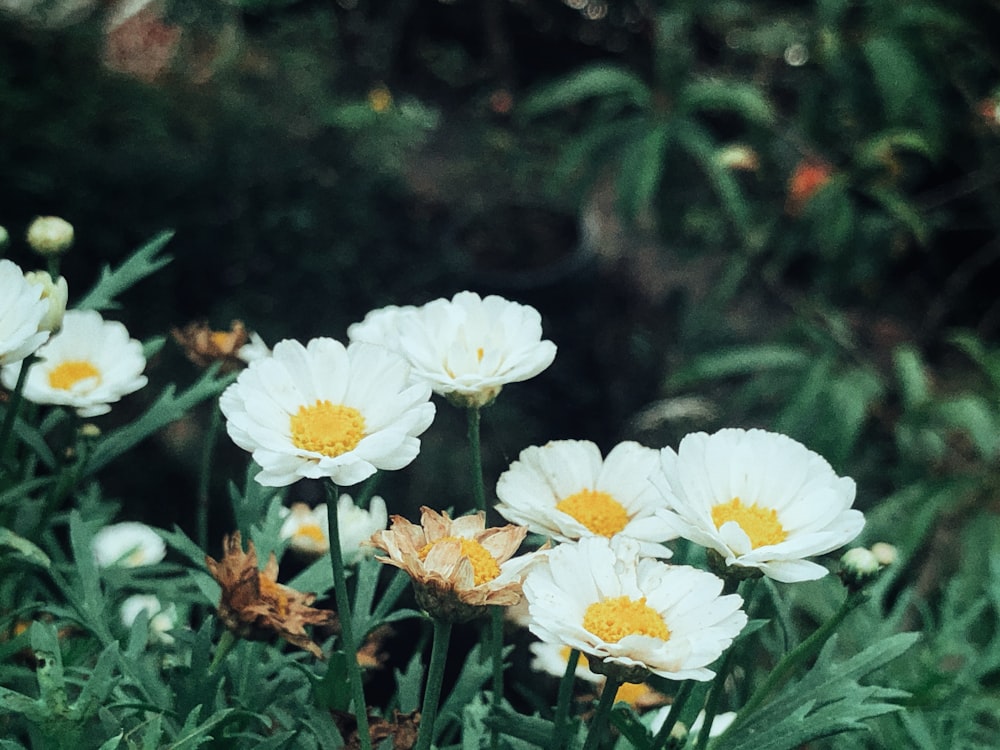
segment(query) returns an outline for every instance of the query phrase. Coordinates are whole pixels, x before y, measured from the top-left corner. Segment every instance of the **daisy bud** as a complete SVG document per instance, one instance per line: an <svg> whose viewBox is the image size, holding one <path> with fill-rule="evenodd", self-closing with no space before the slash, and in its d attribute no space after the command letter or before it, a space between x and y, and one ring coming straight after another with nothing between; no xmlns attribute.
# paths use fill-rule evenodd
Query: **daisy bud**
<svg viewBox="0 0 1000 750"><path fill-rule="evenodd" d="M841 565L840 576L845 585L850 589L857 590L873 580L881 567L878 559L872 551L866 548L859 547L847 550L841 558Z"/></svg>
<svg viewBox="0 0 1000 750"><path fill-rule="evenodd" d="M68 287L65 278L61 276L54 280L47 271L32 271L24 274L26 281L43 289L41 299L48 301L48 311L39 324L39 331L57 332L61 328L66 309L68 298Z"/></svg>
<svg viewBox="0 0 1000 750"><path fill-rule="evenodd" d="M898 551L895 546L885 542L879 542L872 545L871 551L881 566L887 566L896 562L898 558Z"/></svg>
<svg viewBox="0 0 1000 750"><path fill-rule="evenodd" d="M70 248L74 240L74 230L72 224L59 217L47 216L45 217L36 217L29 227L26 237L28 244L39 254L45 256L60 255Z"/></svg>

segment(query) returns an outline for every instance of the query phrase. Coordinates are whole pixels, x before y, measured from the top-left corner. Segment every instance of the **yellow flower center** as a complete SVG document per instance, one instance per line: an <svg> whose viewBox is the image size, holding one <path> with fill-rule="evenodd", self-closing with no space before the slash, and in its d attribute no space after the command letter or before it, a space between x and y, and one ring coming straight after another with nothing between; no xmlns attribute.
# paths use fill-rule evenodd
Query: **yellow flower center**
<svg viewBox="0 0 1000 750"><path fill-rule="evenodd" d="M305 538L324 545L326 541L326 536L323 530L319 525L310 523L302 525L295 530L294 536L300 538Z"/></svg>
<svg viewBox="0 0 1000 750"><path fill-rule="evenodd" d="M88 361L82 360L69 360L61 363L50 371L48 377L50 386L55 389L69 390L78 382L91 378L97 378L99 383L101 376L100 371Z"/></svg>
<svg viewBox="0 0 1000 750"><path fill-rule="evenodd" d="M290 417L290 426L292 442L297 448L323 454L329 457L335 457L354 449L364 436L365 420L359 411L349 406L335 405L327 400L319 400L311 406L301 406L296 414Z"/></svg>
<svg viewBox="0 0 1000 750"><path fill-rule="evenodd" d="M624 507L608 493L585 489L561 500L556 506L556 509L573 517L592 532L601 536L610 537L624 529L630 519Z"/></svg>
<svg viewBox="0 0 1000 750"><path fill-rule="evenodd" d="M735 498L729 502L713 506L711 513L713 522L717 529L729 521L735 521L750 539L752 549L782 542L787 538L787 534L783 528L774 509L759 506L755 503L745 507L739 498Z"/></svg>
<svg viewBox="0 0 1000 750"><path fill-rule="evenodd" d="M457 541L460 545L460 556L468 558L473 567L475 585L483 584L498 577L501 571L496 559L478 542L472 539L452 536L448 536L427 544L418 551L418 555L421 560L425 560L433 547L447 541Z"/></svg>
<svg viewBox="0 0 1000 750"><path fill-rule="evenodd" d="M644 635L666 640L670 638L670 632L665 622L658 612L647 605L645 596L635 601L625 595L596 602L588 606L583 619L583 627L606 642L615 643L629 635Z"/></svg>
<svg viewBox="0 0 1000 750"><path fill-rule="evenodd" d="M289 601L288 597L281 589L278 584L266 576L259 574L259 586L260 594L262 599L270 602L274 607L277 614L281 617L287 616L289 611Z"/></svg>

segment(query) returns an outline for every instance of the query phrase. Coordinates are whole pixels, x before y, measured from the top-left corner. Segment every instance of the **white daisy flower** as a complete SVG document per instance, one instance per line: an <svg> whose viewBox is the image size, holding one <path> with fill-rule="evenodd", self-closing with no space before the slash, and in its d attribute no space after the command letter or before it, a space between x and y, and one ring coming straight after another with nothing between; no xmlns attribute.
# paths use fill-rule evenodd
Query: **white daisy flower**
<svg viewBox="0 0 1000 750"><path fill-rule="evenodd" d="M496 510L511 522L527 526L530 531L546 535L563 542L596 535L608 537L620 535L640 541L643 555L668 558L672 552L660 543L676 536L671 525L654 514L665 507L665 500L647 478L659 468L659 452L630 441L617 444L603 460L599 449L593 442L578 440L561 440L526 448L500 477L496 489L499 500Z"/></svg>
<svg viewBox="0 0 1000 750"><path fill-rule="evenodd" d="M672 524L678 534L717 553L727 566L743 567L748 574L757 571L779 582L795 582L821 578L828 569L804 558L828 553L852 541L864 527L863 513L851 508L855 495L855 483L851 478L837 476L826 460L790 437L757 429L748 430L728 428L714 434L694 433L683 438L676 453L670 448L661 449L661 472L652 477L673 511L661 511L661 516Z"/></svg>
<svg viewBox="0 0 1000 750"><path fill-rule="evenodd" d="M724 712L715 715L709 734L710 738L721 736L737 718L737 712ZM649 728L651 733L655 736L663 726L670 711L671 706L667 705L650 714ZM681 725L675 725L672 737L676 733L682 737L688 733L698 735L703 725L706 716L705 711L700 711L689 730L684 730Z"/></svg>
<svg viewBox="0 0 1000 750"><path fill-rule="evenodd" d="M417 308L384 309L368 315L363 322L352 328L354 338L363 337L399 351L411 363L414 379L428 383L434 391L463 406L483 406L493 401L504 385L529 379L540 373L552 363L557 349L551 341L542 340L541 316L534 308L493 295L482 298L474 292L465 291L456 294L451 300L440 298Z"/></svg>
<svg viewBox="0 0 1000 750"><path fill-rule="evenodd" d="M536 641L529 644L529 649L532 655L530 665L532 669L560 678L564 675L569 659L572 647L554 642ZM575 670L575 677L596 684L603 684L606 678L593 672L589 669L587 660L581 656L577 663Z"/></svg>
<svg viewBox="0 0 1000 750"><path fill-rule="evenodd" d="M92 417L110 412L111 404L146 385L147 379L142 373L146 365L141 342L130 338L127 330L121 322L104 320L98 312L91 310L72 310L65 313L61 330L36 352L39 359L28 371L24 388L24 397L33 403L62 405L74 408L80 417ZM21 368L18 364L4 369L0 375L6 387L13 387Z"/></svg>
<svg viewBox="0 0 1000 750"><path fill-rule="evenodd" d="M348 339L352 342L365 342L384 346L399 353L401 349L399 338L399 322L400 316L417 310L416 306L400 306L390 305L368 312L363 320L350 325L347 330Z"/></svg>
<svg viewBox="0 0 1000 750"><path fill-rule="evenodd" d="M29 282L20 268L14 262L0 258L0 366L15 364L33 353L49 338L49 330L41 326L50 310L49 300L43 299L43 288Z"/></svg>
<svg viewBox="0 0 1000 750"><path fill-rule="evenodd" d="M236 444L251 454L262 470L255 479L264 486L286 486L302 478L330 477L340 487L359 483L380 469L393 470L407 466L419 453L419 436L431 424L435 411L428 386L409 383L409 368L403 359L386 349L365 344L354 344L346 348L335 339L317 338L305 345L291 339L276 343L272 355L252 362L220 396L220 407L227 420L227 431Z"/></svg>
<svg viewBox="0 0 1000 750"><path fill-rule="evenodd" d="M122 603L120 609L120 618L126 628L131 628L133 624L141 612L146 611L148 618L148 624L151 640L168 645L174 642L173 636L169 635L169 631L177 627L178 617L175 605L171 603L165 608L155 595L135 594L125 599Z"/></svg>
<svg viewBox="0 0 1000 750"><path fill-rule="evenodd" d="M338 524L340 547L345 563L352 564L375 550L369 545L363 545L375 532L386 528L388 520L386 505L381 496L373 496L370 500L368 510L358 507L349 495L341 494L338 500ZM285 519L280 531L281 538L290 540L291 549L305 554L316 555L327 553L329 547L328 524L328 507L324 502L311 509L303 503L295 503L288 509L281 509Z"/></svg>
<svg viewBox="0 0 1000 750"><path fill-rule="evenodd" d="M529 603L530 630L542 640L570 646L587 655L592 671L614 675L629 682L642 682L650 672L672 680L693 679L705 682L715 676L707 667L720 656L747 623L740 596L733 594L720 596L724 582L713 574L686 566L673 566L649 557L639 558L639 544L625 538L608 539L597 536L582 539L577 543L559 545L529 569L523 582L523 592Z"/></svg>
<svg viewBox="0 0 1000 750"><path fill-rule="evenodd" d="M131 568L156 564L165 558L166 549L164 540L153 528L138 522L121 522L101 528L93 537L91 547L97 564L101 567L119 566Z"/></svg>
<svg viewBox="0 0 1000 750"><path fill-rule="evenodd" d="M271 355L271 351L259 334L254 331L249 331L249 341L238 350L237 357L245 363L249 363Z"/></svg>
<svg viewBox="0 0 1000 750"><path fill-rule="evenodd" d="M55 332L60 328L65 314L68 300L68 285L66 279L60 275L55 281L47 271L32 271L24 274L26 280L30 283L42 287L42 299L48 303L49 308L46 315L39 324L40 330Z"/></svg>

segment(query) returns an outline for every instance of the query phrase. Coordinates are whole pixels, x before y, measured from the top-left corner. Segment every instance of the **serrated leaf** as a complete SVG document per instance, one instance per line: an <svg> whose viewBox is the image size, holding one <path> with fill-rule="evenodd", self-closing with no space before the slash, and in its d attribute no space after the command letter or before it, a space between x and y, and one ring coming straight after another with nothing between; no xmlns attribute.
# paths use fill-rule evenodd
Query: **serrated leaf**
<svg viewBox="0 0 1000 750"><path fill-rule="evenodd" d="M628 70L605 64L597 64L584 67L560 80L543 85L527 96L516 110L520 117L531 118L546 114L596 97L620 99L623 106L632 105L641 108L648 108L652 97L650 89L643 80Z"/></svg>
<svg viewBox="0 0 1000 750"><path fill-rule="evenodd" d="M820 653L814 666L802 679L788 684L777 697L750 716L739 716L724 734L715 741L712 750L794 750L811 741L845 732L865 729L865 719L900 710L899 700L910 695L904 691L876 686L861 686L858 681L905 653L920 637L918 633L900 633L872 645L860 653L836 663L833 656L838 638L834 635Z"/></svg>
<svg viewBox="0 0 1000 750"><path fill-rule="evenodd" d="M14 550L25 560L41 567L48 568L51 566L51 560L41 549L31 542L18 535L6 528L0 527L0 546L8 547Z"/></svg>
<svg viewBox="0 0 1000 750"><path fill-rule="evenodd" d="M398 710L402 713L409 713L417 709L421 704L421 688L423 681L425 669L422 661L420 649L416 649L404 672L394 669L394 673L396 685L396 698L398 702Z"/></svg>
<svg viewBox="0 0 1000 750"><path fill-rule="evenodd" d="M192 750L213 739L208 733L213 729L229 719L230 715L234 713L235 709L227 708L216 712L199 725L198 721L202 707L197 705L188 716L175 741L165 747L164 750Z"/></svg>
<svg viewBox="0 0 1000 750"><path fill-rule="evenodd" d="M119 266L113 270L107 264L102 268L100 276L93 288L80 299L76 306L77 309L85 309L104 310L116 307L115 298L141 280L153 274L171 261L171 257L159 257L158 254L173 236L173 231L164 231L159 233L133 253Z"/></svg>

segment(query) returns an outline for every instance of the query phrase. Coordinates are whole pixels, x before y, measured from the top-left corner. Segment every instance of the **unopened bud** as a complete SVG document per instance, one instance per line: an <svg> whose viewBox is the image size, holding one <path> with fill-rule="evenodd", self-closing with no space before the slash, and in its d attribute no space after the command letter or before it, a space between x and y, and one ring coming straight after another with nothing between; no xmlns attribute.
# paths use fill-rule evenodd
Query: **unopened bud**
<svg viewBox="0 0 1000 750"><path fill-rule="evenodd" d="M83 423L79 429L79 435L84 438L95 439L101 436L101 431L99 427L92 423Z"/></svg>
<svg viewBox="0 0 1000 750"><path fill-rule="evenodd" d="M58 255L63 253L70 248L74 240L74 230L72 224L59 217L48 216L44 217L36 217L29 227L26 236L28 244L38 253L43 256Z"/></svg>
<svg viewBox="0 0 1000 750"><path fill-rule="evenodd" d="M49 310L39 323L39 331L57 332L61 327L63 318L65 314L68 298L68 287L65 278L60 276L55 281L47 271L33 271L24 273L24 279L31 284L42 287L41 299L48 300Z"/></svg>
<svg viewBox="0 0 1000 750"><path fill-rule="evenodd" d="M858 589L870 582L877 574L881 567L879 561L873 552L867 548L860 547L847 550L841 558L840 578L849 589Z"/></svg>
<svg viewBox="0 0 1000 750"><path fill-rule="evenodd" d="M4 227L0 225L0 251L6 248L9 243L9 235L8 230Z"/></svg>
<svg viewBox="0 0 1000 750"><path fill-rule="evenodd" d="M881 566L887 566L895 563L898 558L898 550L894 545L884 542L877 542L871 546L871 551Z"/></svg>

